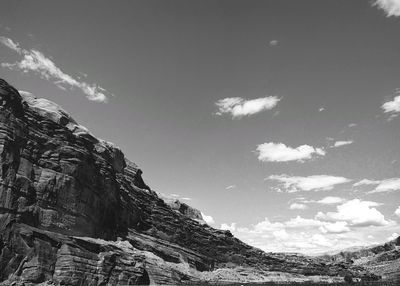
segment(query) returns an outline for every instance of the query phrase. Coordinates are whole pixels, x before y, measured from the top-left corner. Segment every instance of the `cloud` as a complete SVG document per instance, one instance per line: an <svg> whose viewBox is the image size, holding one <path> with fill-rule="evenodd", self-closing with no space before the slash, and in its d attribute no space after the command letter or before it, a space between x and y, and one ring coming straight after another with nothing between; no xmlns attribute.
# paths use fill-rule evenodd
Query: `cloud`
<svg viewBox="0 0 400 286"><path fill-rule="evenodd" d="M327 153L321 148L317 148L307 145L302 145L298 147L293 148L282 143L276 143L271 142L267 143L264 143L257 146L258 156L258 160L265 162L278 162L299 161L301 162L307 160L312 159L313 156L323 156Z"/></svg>
<svg viewBox="0 0 400 286"><path fill-rule="evenodd" d="M210 225L210 224L214 224L215 222L212 216L209 216L201 212L201 216L202 214L203 219L206 223Z"/></svg>
<svg viewBox="0 0 400 286"><path fill-rule="evenodd" d="M400 178L389 178L391 179L378 180L374 180L364 179L354 184L355 187L366 185L366 186L371 185L377 185L374 189L367 193L375 193L388 192L400 190Z"/></svg>
<svg viewBox="0 0 400 286"><path fill-rule="evenodd" d="M381 181L376 180L362 179L362 180L352 185L356 187L358 186L367 185L376 185L380 183Z"/></svg>
<svg viewBox="0 0 400 286"><path fill-rule="evenodd" d="M304 204L298 203L292 203L289 208L292 210L304 210L308 208L308 206Z"/></svg>
<svg viewBox="0 0 400 286"><path fill-rule="evenodd" d="M389 179L386 179L381 181L375 189L369 192L369 193L373 193L388 192L400 190L400 178L393 178Z"/></svg>
<svg viewBox="0 0 400 286"><path fill-rule="evenodd" d="M231 114L233 118L240 118L244 116L248 116L267 110L269 110L275 107L281 99L275 96L266 96L268 97L254 99L250 100L246 100L240 97L226 98L219 100L215 103L218 108L217 115L227 114Z"/></svg>
<svg viewBox="0 0 400 286"><path fill-rule="evenodd" d="M269 43L270 46L277 46L279 42L278 40L271 40Z"/></svg>
<svg viewBox="0 0 400 286"><path fill-rule="evenodd" d="M13 42L12 39L11 39L4 37L0 36L0 43L1 43L7 47L17 52L17 53L21 53L21 48L20 48L18 43Z"/></svg>
<svg viewBox="0 0 400 286"><path fill-rule="evenodd" d="M392 224L372 228L359 226L355 227L350 225L347 221L325 221L314 218L306 218L299 216L284 221L275 222L266 217L261 221L253 225L246 227L240 227L235 224L233 228L227 225L235 236L247 243L268 252L299 252L307 254L320 254L326 252L327 248L337 251L349 247L371 244L371 235L378 237L383 241L395 230L397 226Z"/></svg>
<svg viewBox="0 0 400 286"><path fill-rule="evenodd" d="M232 223L229 225L225 223L222 223L220 229L223 230L228 230L232 232L236 230L236 223Z"/></svg>
<svg viewBox="0 0 400 286"><path fill-rule="evenodd" d="M396 212L394 212L396 216L400 217L400 206L394 211Z"/></svg>
<svg viewBox="0 0 400 286"><path fill-rule="evenodd" d="M336 221L338 222L327 224L325 224L320 227L320 231L323 233L342 233L349 232L350 230L349 226L348 228L348 223L345 221Z"/></svg>
<svg viewBox="0 0 400 286"><path fill-rule="evenodd" d="M325 110L325 108L324 107L320 107L318 111L321 112Z"/></svg>
<svg viewBox="0 0 400 286"><path fill-rule="evenodd" d="M182 197L182 196L178 194L174 194L174 193L167 195L169 194L160 193L161 196L166 199L175 199L181 201L192 201L192 198L188 197Z"/></svg>
<svg viewBox="0 0 400 286"><path fill-rule="evenodd" d="M334 147L338 147L348 145L353 143L355 141L349 140L347 141L336 141L333 146Z"/></svg>
<svg viewBox="0 0 400 286"><path fill-rule="evenodd" d="M236 188L236 185L231 185L229 186L228 186L224 189L229 190Z"/></svg>
<svg viewBox="0 0 400 286"><path fill-rule="evenodd" d="M355 123L350 123L348 126L350 128L355 127L358 125Z"/></svg>
<svg viewBox="0 0 400 286"><path fill-rule="evenodd" d="M395 16L400 16L400 0L376 0L373 5L384 11L387 17Z"/></svg>
<svg viewBox="0 0 400 286"><path fill-rule="evenodd" d="M386 239L389 241L391 241L397 239L399 236L399 234L395 232L396 233L391 233L393 234Z"/></svg>
<svg viewBox="0 0 400 286"><path fill-rule="evenodd" d="M316 201L317 203L329 205L341 203L345 201L345 199L338 197L337 197L330 196L326 197L318 201Z"/></svg>
<svg viewBox="0 0 400 286"><path fill-rule="evenodd" d="M306 204L313 203L327 205L332 205L342 203L346 201L346 199L338 197L331 196L327 196L319 200L308 200L302 197L301 198L297 198L301 203Z"/></svg>
<svg viewBox="0 0 400 286"><path fill-rule="evenodd" d="M279 230L272 232L273 236L279 240L287 240L291 237L290 236L286 231L287 230L281 229L283 230Z"/></svg>
<svg viewBox="0 0 400 286"><path fill-rule="evenodd" d="M8 63L2 63L1 66L8 69L21 71L24 73L33 72L39 74L40 77L47 80L52 81L60 88L65 90L67 87L80 89L90 101L107 102L107 94L110 95L106 90L96 84L89 84L83 81L80 81L62 71L54 62L39 51L35 50L28 50L20 48L19 44L14 42L10 38L0 37L0 43L11 49L21 56L22 59L12 64Z"/></svg>
<svg viewBox="0 0 400 286"><path fill-rule="evenodd" d="M282 175L272 175L265 179L270 180L277 181L282 184L282 188L283 186L287 192L310 191L314 191L329 190L333 189L337 185L346 183L352 181L346 178L334 176L324 175L314 175L306 177L295 176L291 177L284 174Z"/></svg>
<svg viewBox="0 0 400 286"><path fill-rule="evenodd" d="M360 227L373 226L384 226L389 224L389 221L385 220L384 215L375 208L381 204L369 201L362 201L358 199L354 199L337 206L337 212L332 212L324 213L320 212L316 215L316 219L323 221L338 222L346 222L350 226Z"/></svg>
<svg viewBox="0 0 400 286"><path fill-rule="evenodd" d="M397 96L396 95L392 101L385 102L381 107L383 109L384 113L386 113L390 114L389 121L396 117L400 112L400 95Z"/></svg>

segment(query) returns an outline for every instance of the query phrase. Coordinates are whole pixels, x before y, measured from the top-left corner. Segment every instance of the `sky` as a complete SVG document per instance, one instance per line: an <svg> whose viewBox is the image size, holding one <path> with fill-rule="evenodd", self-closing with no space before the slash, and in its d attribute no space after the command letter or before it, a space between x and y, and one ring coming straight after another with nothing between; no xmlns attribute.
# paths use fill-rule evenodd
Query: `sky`
<svg viewBox="0 0 400 286"><path fill-rule="evenodd" d="M81 1L72 5L69 1L2 1L0 13L0 76L19 89L58 103L98 137L116 143L143 171L144 180L156 191L167 197L177 198L202 211L205 219L212 227L226 229L247 243L267 251L297 252L312 254L385 242L400 234L400 137L400 0L325 0L290 1L286 0L173 0L99 1Z"/></svg>

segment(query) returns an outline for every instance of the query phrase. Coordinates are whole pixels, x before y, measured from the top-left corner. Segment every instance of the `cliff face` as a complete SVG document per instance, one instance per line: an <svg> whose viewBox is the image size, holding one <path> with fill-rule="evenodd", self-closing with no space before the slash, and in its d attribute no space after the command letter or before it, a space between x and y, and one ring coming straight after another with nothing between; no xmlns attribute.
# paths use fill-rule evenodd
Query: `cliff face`
<svg viewBox="0 0 400 286"><path fill-rule="evenodd" d="M112 144L98 139L77 123L57 105L44 99L37 99L28 94L21 95L3 80L0 82L0 282L34 284L51 281L57 285L115 285L172 284L205 281L270 281L277 272L286 274L289 280L303 281L311 277L342 277L347 274L365 279L377 278L362 267L353 266L345 261L332 262L295 255L268 254L247 245L232 236L231 232L213 229L201 221L201 213L180 202L166 202L147 186L142 177L142 171L133 163L127 160L119 149Z"/></svg>

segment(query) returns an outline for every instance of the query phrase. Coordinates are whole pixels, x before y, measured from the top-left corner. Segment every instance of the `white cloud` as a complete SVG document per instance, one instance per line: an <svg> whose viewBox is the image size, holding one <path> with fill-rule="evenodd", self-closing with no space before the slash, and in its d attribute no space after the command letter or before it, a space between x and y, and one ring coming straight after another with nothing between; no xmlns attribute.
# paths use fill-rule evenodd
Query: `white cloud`
<svg viewBox="0 0 400 286"><path fill-rule="evenodd" d="M232 223L229 225L225 223L222 223L220 229L223 230L228 230L232 232L236 230L236 223Z"/></svg>
<svg viewBox="0 0 400 286"><path fill-rule="evenodd" d="M278 181L284 187L287 192L310 191L330 190L334 188L337 184L342 184L352 181L346 178L334 176L324 175L316 175L305 177L296 176L292 177L282 174L284 175L272 175L267 178L269 180Z"/></svg>
<svg viewBox="0 0 400 286"><path fill-rule="evenodd" d="M236 188L236 185L231 185L229 186L228 186L224 189L229 190Z"/></svg>
<svg viewBox="0 0 400 286"><path fill-rule="evenodd" d="M39 51L35 50L28 50L20 48L18 43L13 42L10 38L0 37L0 43L13 50L23 57L22 59L12 64L8 63L2 63L1 66L13 70L18 70L27 73L31 71L37 73L41 78L52 81L60 88L65 90L66 87L80 89L86 96L90 100L100 102L107 102L107 91L101 87L95 84L89 84L83 81L80 81L69 75L63 72L60 68L56 66L54 62Z"/></svg>
<svg viewBox="0 0 400 286"><path fill-rule="evenodd" d="M354 199L337 206L337 212L332 212L324 213L320 212L316 215L316 219L324 221L337 222L346 222L350 226L364 227L367 226L384 226L389 224L389 221L385 220L384 215L375 208L381 204L369 201L362 201L358 199Z"/></svg>
<svg viewBox="0 0 400 286"><path fill-rule="evenodd" d="M382 110L383 109L385 113L396 113L400 112L400 95L399 95L395 97L394 98L392 101L385 102L382 106Z"/></svg>
<svg viewBox="0 0 400 286"><path fill-rule="evenodd" d="M376 180L362 179L362 180L354 184L353 186L358 187L356 186L369 185L376 185L380 183L381 181Z"/></svg>
<svg viewBox="0 0 400 286"><path fill-rule="evenodd" d="M386 179L381 181L375 189L369 192L369 193L373 193L388 192L400 190L400 178L393 178L389 179Z"/></svg>
<svg viewBox="0 0 400 286"><path fill-rule="evenodd" d="M299 228L300 229L304 229L316 227L323 225L324 223L317 220L313 219L304 218L300 216L295 217L297 218L292 218L284 223L285 227L293 229Z"/></svg>
<svg viewBox="0 0 400 286"><path fill-rule="evenodd" d="M318 111L321 112L325 110L325 108L324 107L320 107Z"/></svg>
<svg viewBox="0 0 400 286"><path fill-rule="evenodd" d="M395 212L395 216L396 214L399 218L400 216L400 206L395 210L394 214Z"/></svg>
<svg viewBox="0 0 400 286"><path fill-rule="evenodd" d="M358 125L355 123L350 123L348 126L350 128L355 127Z"/></svg>
<svg viewBox="0 0 400 286"><path fill-rule="evenodd" d="M170 199L175 199L181 201L192 201L192 198L188 197L184 197L178 194L174 194L174 193L168 195L163 193L160 193L160 194L163 198Z"/></svg>
<svg viewBox="0 0 400 286"><path fill-rule="evenodd" d="M0 36L0 43L1 43L7 47L17 52L17 53L21 53L21 48L20 48L18 43L13 42L12 39L11 39L4 37Z"/></svg>
<svg viewBox="0 0 400 286"><path fill-rule="evenodd" d="M389 241L391 241L397 239L399 236L399 234L395 232L396 233L394 233L386 239Z"/></svg>
<svg viewBox="0 0 400 286"><path fill-rule="evenodd" d="M275 235L273 236L279 240L288 240L290 237L288 233L287 233L285 229L281 229L283 230L279 230L275 231L271 234Z"/></svg>
<svg viewBox="0 0 400 286"><path fill-rule="evenodd" d="M278 45L279 41L278 43L278 40L271 40L269 43L270 46L274 46Z"/></svg>
<svg viewBox="0 0 400 286"><path fill-rule="evenodd" d="M400 0L377 0L374 2L374 6L376 6L384 11L387 17L394 16L400 16Z"/></svg>
<svg viewBox="0 0 400 286"><path fill-rule="evenodd" d="M234 228L228 225L235 236L247 243L268 252L299 252L307 254L320 254L327 251L327 248L337 251L346 248L371 244L371 235L378 237L383 241L386 241L387 236L394 232L397 226L392 224L370 228L365 226L352 226L346 221L326 221L298 216L285 221L277 222L270 221L267 217L262 221L248 227L237 227L235 223Z"/></svg>
<svg viewBox="0 0 400 286"><path fill-rule="evenodd" d="M292 210L304 210L308 208L307 205L299 203L292 203L289 208Z"/></svg>
<svg viewBox="0 0 400 286"><path fill-rule="evenodd" d="M219 100L215 103L218 108L217 115L227 114L231 114L233 118L240 118L244 116L248 116L267 110L269 110L275 107L281 99L275 96L268 96L266 97L249 100L244 99L240 97L226 98Z"/></svg>
<svg viewBox="0 0 400 286"><path fill-rule="evenodd" d="M390 179L378 180L374 180L364 179L354 184L355 187L366 185L377 185L376 188L369 192L367 193L374 193L387 192L396 191L400 190L400 178L388 178Z"/></svg>
<svg viewBox="0 0 400 286"><path fill-rule="evenodd" d="M342 233L349 232L350 230L349 226L348 228L348 223L345 221L338 221L334 223L328 223L321 226L320 229L322 233Z"/></svg>
<svg viewBox="0 0 400 286"><path fill-rule="evenodd" d="M328 205L341 203L345 201L343 198L337 197L329 196L327 197L326 197L318 201L316 201L317 203L324 204Z"/></svg>
<svg viewBox="0 0 400 286"><path fill-rule="evenodd" d="M355 141L349 140L347 141L337 141L335 142L333 147L338 147L351 144Z"/></svg>
<svg viewBox="0 0 400 286"><path fill-rule="evenodd" d="M321 148L317 148L307 145L302 145L296 148L289 147L282 143L276 143L270 142L268 143L264 143L257 146L257 151L259 152L258 157L259 160L265 162L279 162L298 161L302 161L311 159L314 155L325 156L325 151Z"/></svg>
<svg viewBox="0 0 400 286"><path fill-rule="evenodd" d="M206 223L210 225L210 224L214 224L215 222L212 216L207 215L201 212L201 214L203 218L203 219Z"/></svg>

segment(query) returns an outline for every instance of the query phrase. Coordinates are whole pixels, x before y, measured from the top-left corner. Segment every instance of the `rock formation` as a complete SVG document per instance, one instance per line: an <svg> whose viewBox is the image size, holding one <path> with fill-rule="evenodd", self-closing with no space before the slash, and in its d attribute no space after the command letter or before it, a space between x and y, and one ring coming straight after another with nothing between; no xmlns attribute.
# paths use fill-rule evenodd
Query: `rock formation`
<svg viewBox="0 0 400 286"><path fill-rule="evenodd" d="M342 251L334 255L328 255L323 257L328 261L339 263L344 262L363 267L373 273L382 277L383 280L395 281L400 285L400 237L397 238L382 245L378 245L371 247L364 247L354 251Z"/></svg>
<svg viewBox="0 0 400 286"><path fill-rule="evenodd" d="M229 281L233 282L260 281L342 281L345 275L367 279L378 279L375 275L362 266L355 266L349 261L330 261L297 255L271 254L249 246L232 236L231 232L214 229L202 221L200 212L178 201L165 202L142 180L142 171L133 163L126 159L120 149L112 144L96 138L85 128L76 123L69 114L50 101L36 98L28 94L20 95L18 91L4 81L0 80L0 256L0 285L32 285L43 283L58 285L122 285L179 284Z"/></svg>

